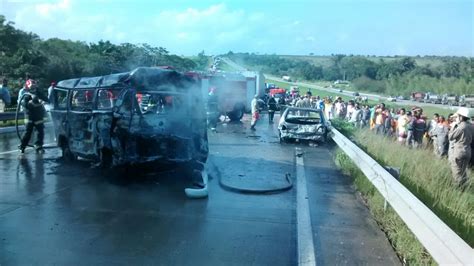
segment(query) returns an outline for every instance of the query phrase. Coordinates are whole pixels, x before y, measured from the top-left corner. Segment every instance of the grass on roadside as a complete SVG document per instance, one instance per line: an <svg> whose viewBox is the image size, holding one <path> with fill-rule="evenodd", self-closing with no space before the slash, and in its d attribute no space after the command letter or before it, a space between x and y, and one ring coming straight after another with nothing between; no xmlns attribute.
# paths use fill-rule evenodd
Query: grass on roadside
<svg viewBox="0 0 474 266"><path fill-rule="evenodd" d="M335 160L338 167L342 170L344 174L351 176L356 189L360 192L374 218L386 234L390 242L398 255L404 264L413 265L435 265L434 261L415 236L391 207L384 208L384 198L352 161L340 148L336 153Z"/></svg>
<svg viewBox="0 0 474 266"><path fill-rule="evenodd" d="M230 65L225 62L226 61L221 60L219 63L218 69L223 71L230 72L236 71L238 70L234 68Z"/></svg>
<svg viewBox="0 0 474 266"><path fill-rule="evenodd" d="M0 121L0 128L3 127L9 127L17 125L15 124L15 120L7 120L5 121ZM19 119L18 122L19 125L24 125L24 119Z"/></svg>
<svg viewBox="0 0 474 266"><path fill-rule="evenodd" d="M387 165L400 168L400 182L405 186L419 199L427 206L442 220L471 246L474 246L474 189L472 183L474 179L474 174L469 172L469 186L463 191L457 188L453 180L449 163L446 159L437 159L430 149L410 149L382 136L378 136L366 130L360 130L355 132L353 136L359 146L364 149L370 155L383 165Z"/></svg>
<svg viewBox="0 0 474 266"><path fill-rule="evenodd" d="M446 159L438 159L430 149L411 149L405 146L398 144L395 140L374 134L367 129L357 130L347 122L340 120L332 120L332 125L354 141L372 157L382 165L396 167L400 168L400 182L406 187L441 219L454 231L470 245L474 246L474 171L469 172L469 186L463 191L457 188L453 180L449 163Z"/></svg>

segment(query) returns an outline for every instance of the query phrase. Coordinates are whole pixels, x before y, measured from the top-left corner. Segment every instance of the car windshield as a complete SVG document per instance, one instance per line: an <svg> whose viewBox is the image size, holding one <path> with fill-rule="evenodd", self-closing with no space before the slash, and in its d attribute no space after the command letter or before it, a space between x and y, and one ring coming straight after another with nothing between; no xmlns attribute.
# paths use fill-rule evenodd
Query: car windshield
<svg viewBox="0 0 474 266"><path fill-rule="evenodd" d="M316 124L321 122L321 116L319 111L308 110L304 109L290 109L292 110L288 110L285 121L292 123L312 124Z"/></svg>

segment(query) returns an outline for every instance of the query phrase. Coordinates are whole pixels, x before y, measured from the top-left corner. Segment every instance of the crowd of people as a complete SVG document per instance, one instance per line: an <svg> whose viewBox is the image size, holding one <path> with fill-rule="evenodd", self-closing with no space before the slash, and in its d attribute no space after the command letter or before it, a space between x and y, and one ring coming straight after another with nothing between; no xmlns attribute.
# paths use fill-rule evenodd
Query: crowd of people
<svg viewBox="0 0 474 266"><path fill-rule="evenodd" d="M448 157L455 182L463 187L468 182L467 168L474 166L474 157L470 154L474 148L474 144L472 140L474 136L474 124L470 121L474 113L470 114L470 109L461 106L456 113L445 116L435 113L430 119L423 113L423 109L419 107L414 107L408 110L404 108L388 108L383 102L372 106L364 102L354 100L344 101L340 96L335 99L328 97L312 96L310 91L303 95L293 95L289 94L276 100L269 99L268 104L269 111L274 108L275 102L297 107L322 109L327 119L342 119L352 124L356 127L369 130L375 134L384 136L410 148L422 148L431 149L438 158ZM274 120L272 115L270 121Z"/></svg>
<svg viewBox="0 0 474 266"><path fill-rule="evenodd" d="M368 105L360 106L358 102L350 101L347 104L339 97L327 112L329 118L341 118L353 124L354 126L362 128L367 127L376 134L382 135L392 138L402 145L405 145L411 148L425 148L432 149L434 154L438 157L447 157L451 165L454 181L462 187L468 181L467 170L469 163L472 167L471 153L473 146L474 125L469 122L471 116L469 108L461 107L456 113L448 115L448 117L435 113L431 119L424 115L422 107L414 107L409 110L402 108L397 109L393 108L387 108L384 103L377 104L371 107Z"/></svg>

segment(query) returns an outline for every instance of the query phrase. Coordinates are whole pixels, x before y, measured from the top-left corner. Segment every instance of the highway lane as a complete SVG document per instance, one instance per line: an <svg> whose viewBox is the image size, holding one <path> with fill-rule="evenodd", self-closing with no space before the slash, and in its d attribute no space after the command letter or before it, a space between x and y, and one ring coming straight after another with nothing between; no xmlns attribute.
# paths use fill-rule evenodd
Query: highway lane
<svg viewBox="0 0 474 266"><path fill-rule="evenodd" d="M372 94L365 93L359 92L360 96L365 96L372 100L379 101L396 105L401 106L409 106L430 107L434 107L449 110L454 112L460 108L456 106L451 106L439 104L435 104L419 102L415 102L410 100L398 100L395 102L389 102L388 97ZM266 74L265 75L266 78L280 82L286 83L293 86L300 86L305 87L312 88L333 93L336 95L346 95L344 96L354 97L355 91L345 90L347 89L342 89L343 91L341 93L339 88L328 88L317 85L311 83L301 82L288 82L278 77Z"/></svg>
<svg viewBox="0 0 474 266"><path fill-rule="evenodd" d="M222 61L223 60L226 63L232 67L237 71L243 71L247 70L246 68L236 63L228 58L224 57L220 57Z"/></svg>
<svg viewBox="0 0 474 266"><path fill-rule="evenodd" d="M209 132L210 152L208 163L210 178L208 199L194 200L186 198L183 191L185 178L179 170L167 167L154 171L133 168L126 171L106 171L94 168L86 161L66 163L60 159L60 149L50 147L42 157L31 151L22 156L15 152L17 141L15 134L0 134L0 265L51 264L187 265L298 265L298 252L310 250L318 265L350 264L392 265L400 263L389 243L352 187L350 178L341 174L335 167L332 158L333 146L329 144L311 147L306 144L279 144L276 132L276 124L268 124L265 115L254 133L249 130L249 117L245 116L243 123L220 123L216 132ZM260 195L239 194L222 188L218 180L237 187L266 188L284 185L286 172L296 184L304 173L308 207L304 209L297 202L299 190L295 187L283 193ZM311 238L298 231L299 215L307 212ZM295 147L300 148L302 168L297 171ZM313 245L299 246L302 238L311 239ZM52 134L48 131L47 142L52 142Z"/></svg>

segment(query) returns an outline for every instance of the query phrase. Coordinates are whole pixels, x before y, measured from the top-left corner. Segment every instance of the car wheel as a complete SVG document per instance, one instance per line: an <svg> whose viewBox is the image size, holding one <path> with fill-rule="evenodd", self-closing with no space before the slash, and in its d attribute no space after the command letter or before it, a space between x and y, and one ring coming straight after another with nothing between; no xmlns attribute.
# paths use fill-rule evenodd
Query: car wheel
<svg viewBox="0 0 474 266"><path fill-rule="evenodd" d="M234 107L233 111L229 112L228 115L229 119L234 122L239 121L241 120L244 114L244 108L242 105L238 104L237 103Z"/></svg>
<svg viewBox="0 0 474 266"><path fill-rule="evenodd" d="M100 150L100 156L101 166L104 168L110 168L112 165L113 160L112 156L112 152L110 149L104 148Z"/></svg>
<svg viewBox="0 0 474 266"><path fill-rule="evenodd" d="M72 161L76 160L76 156L71 151L67 142L64 142L61 146L62 154L62 158L67 161Z"/></svg>
<svg viewBox="0 0 474 266"><path fill-rule="evenodd" d="M279 130L278 135L280 144L281 143L286 143L287 141L287 139L281 136L281 132Z"/></svg>
<svg viewBox="0 0 474 266"><path fill-rule="evenodd" d="M321 140L321 143L326 143L327 141L327 137L328 133L327 130L326 130Z"/></svg>

